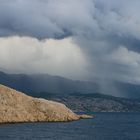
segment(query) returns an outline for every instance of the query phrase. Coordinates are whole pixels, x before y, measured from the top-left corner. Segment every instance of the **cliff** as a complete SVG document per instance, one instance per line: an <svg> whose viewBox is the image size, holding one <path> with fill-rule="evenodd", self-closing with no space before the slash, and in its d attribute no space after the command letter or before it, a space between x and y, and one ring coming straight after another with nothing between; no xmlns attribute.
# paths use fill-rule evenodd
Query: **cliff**
<svg viewBox="0 0 140 140"><path fill-rule="evenodd" d="M23 93L17 91L13 89L0 85L0 123L7 123L26 122L36 122L45 121L50 122L55 121L53 122L62 121L69 121L78 120L82 118L90 118L90 116L82 115L78 115L74 113L63 104L56 102L43 99L39 98L34 98L30 96L28 96Z"/></svg>

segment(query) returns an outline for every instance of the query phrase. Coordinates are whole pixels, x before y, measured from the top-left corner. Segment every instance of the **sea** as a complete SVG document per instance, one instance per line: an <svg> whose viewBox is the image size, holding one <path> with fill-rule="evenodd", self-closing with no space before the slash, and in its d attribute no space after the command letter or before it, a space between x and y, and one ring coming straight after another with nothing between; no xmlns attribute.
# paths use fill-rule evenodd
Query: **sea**
<svg viewBox="0 0 140 140"><path fill-rule="evenodd" d="M140 113L94 113L92 114L96 116L94 119L85 119L77 121L61 123L60 122L56 123L43 123L45 122L39 123L29 123L9 124L4 124L0 125L0 140L140 140Z"/></svg>

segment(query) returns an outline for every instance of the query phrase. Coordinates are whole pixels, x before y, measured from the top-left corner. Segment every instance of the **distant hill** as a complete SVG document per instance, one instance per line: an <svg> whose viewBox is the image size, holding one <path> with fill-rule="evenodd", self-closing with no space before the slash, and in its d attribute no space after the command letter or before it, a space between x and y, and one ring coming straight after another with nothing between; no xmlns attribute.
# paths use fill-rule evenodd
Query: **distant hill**
<svg viewBox="0 0 140 140"><path fill-rule="evenodd" d="M53 100L59 102L61 102L65 104L73 110L73 111L78 112L140 112L140 100L130 99L115 97L107 95L99 94L100 93L89 94L85 94L75 93L67 95L61 95L49 93L34 93L33 95L36 97L50 99L48 100Z"/></svg>
<svg viewBox="0 0 140 140"><path fill-rule="evenodd" d="M77 92L84 93L97 92L98 90L98 86L97 84L92 82L76 81L69 79L57 76L53 76L46 74L31 75L19 74L8 74L1 72L0 73L0 84L4 84L5 85L13 88L20 91L28 93L37 92L44 92L59 93L63 94Z"/></svg>
<svg viewBox="0 0 140 140"><path fill-rule="evenodd" d="M62 94L81 93L101 93L109 95L122 95L123 97L132 98L139 98L140 100L140 85L133 84L127 83L117 82L113 82L113 85L118 92L121 92L119 94L115 93L111 90L108 89L112 89L112 84L108 85L106 85L107 91L101 90L103 91L99 90L102 88L101 85L95 82L85 81L81 81L77 80L77 81L62 77L58 76L53 76L46 74L34 74L30 75L22 74L7 74L3 72L0 72L0 84L2 84L15 89L22 92L29 93L37 93L44 92Z"/></svg>

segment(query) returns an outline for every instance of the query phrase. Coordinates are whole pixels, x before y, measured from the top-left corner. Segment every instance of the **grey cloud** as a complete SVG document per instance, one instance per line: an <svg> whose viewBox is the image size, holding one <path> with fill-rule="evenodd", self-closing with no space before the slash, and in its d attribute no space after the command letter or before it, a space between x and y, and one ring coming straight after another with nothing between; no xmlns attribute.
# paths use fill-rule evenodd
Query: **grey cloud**
<svg viewBox="0 0 140 140"><path fill-rule="evenodd" d="M85 38L89 38L101 40L107 40L112 37L119 38L117 41L125 38L129 40L129 38L140 39L139 23L140 23L139 13L138 0L133 0L133 2L130 0L118 0L120 1L110 0L106 1L106 0L61 0L18 0L7 1L1 1L0 6L0 36L9 36L13 35L28 36L35 37L39 39L52 38L63 38L69 36L84 36Z"/></svg>
<svg viewBox="0 0 140 140"><path fill-rule="evenodd" d="M13 0L12 2L6 1L7 2L2 1L0 4L0 32L0 36L9 36L13 35L28 36L35 37L39 39L52 38L62 38L66 36L69 36L73 34L78 34L79 31L86 27L88 28L90 26L89 22L93 21L90 18L90 13L88 13L88 9L90 5L90 0L86 1L82 0L82 1L78 0L74 1L67 0L69 1L61 0L60 1L54 0L48 0L44 1L36 0L29 0L31 1L25 0Z"/></svg>
<svg viewBox="0 0 140 140"><path fill-rule="evenodd" d="M139 78L140 74L139 70L140 68L140 62L139 58L140 54L140 9L139 10L140 0L74 0L4 0L0 2L0 37L15 36L15 35L22 36L28 36L39 39L53 38L57 39L61 39L66 37L71 36L74 42L79 46L86 56L90 64L88 67L89 79L99 79L99 83L103 84L100 81L108 79L112 81L114 80L125 82L136 83L140 84Z"/></svg>

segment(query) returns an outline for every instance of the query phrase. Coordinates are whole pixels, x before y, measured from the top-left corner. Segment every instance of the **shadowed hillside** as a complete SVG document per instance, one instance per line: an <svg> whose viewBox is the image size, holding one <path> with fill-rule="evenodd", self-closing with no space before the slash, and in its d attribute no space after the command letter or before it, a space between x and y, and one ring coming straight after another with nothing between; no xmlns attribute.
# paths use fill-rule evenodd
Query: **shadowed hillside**
<svg viewBox="0 0 140 140"><path fill-rule="evenodd" d="M44 98L53 100L61 102L65 104L69 107L76 112L140 112L140 100L130 99L115 97L107 95L99 94L100 93L89 94L85 94L75 93L67 95L61 95L49 93L42 92L44 93L31 93L30 95L37 97L42 97Z"/></svg>

